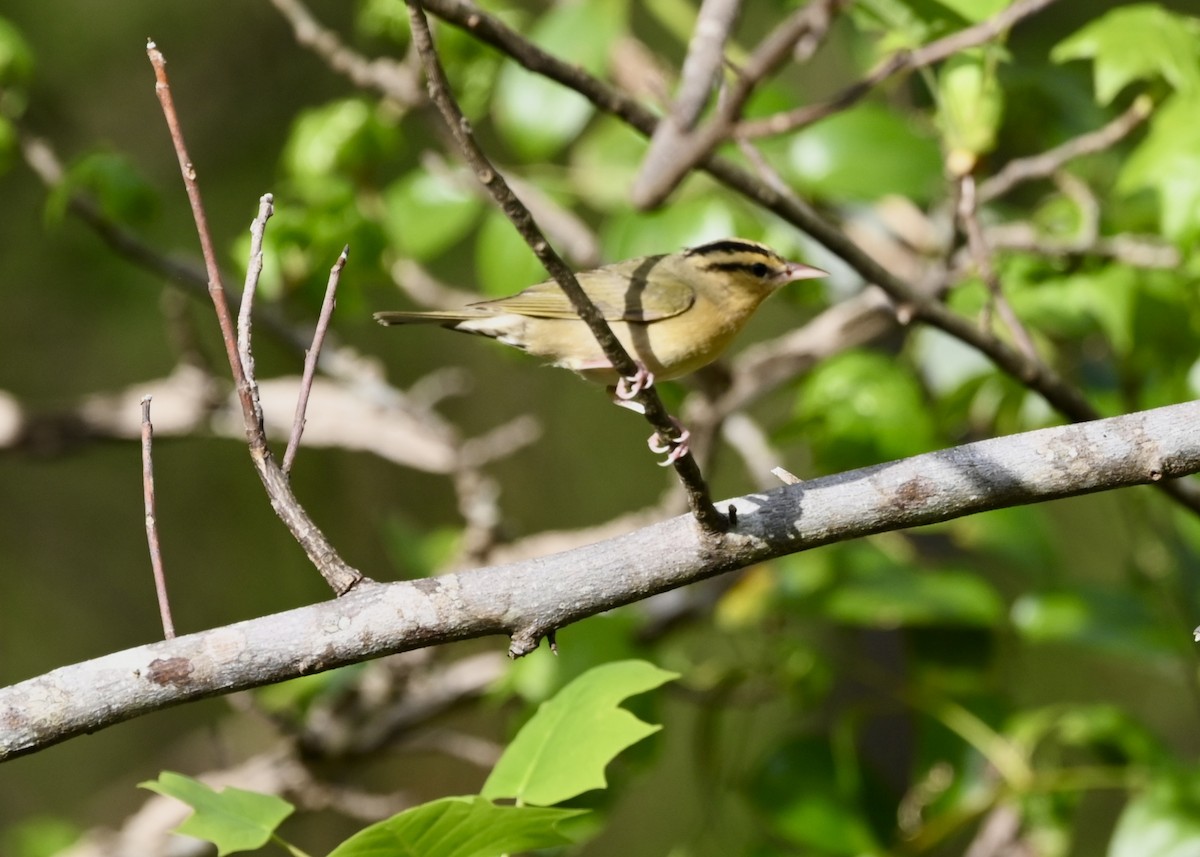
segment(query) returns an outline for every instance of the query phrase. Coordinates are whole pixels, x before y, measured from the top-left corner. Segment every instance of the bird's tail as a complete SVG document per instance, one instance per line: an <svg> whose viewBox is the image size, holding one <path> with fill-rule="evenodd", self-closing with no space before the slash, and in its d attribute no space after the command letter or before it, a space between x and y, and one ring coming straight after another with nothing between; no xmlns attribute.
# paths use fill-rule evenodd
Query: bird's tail
<svg viewBox="0 0 1200 857"><path fill-rule="evenodd" d="M402 311L385 311L373 313L375 320L383 325L418 324L437 324L445 326L449 326L472 319L479 318L482 314L459 310L453 311L410 312Z"/></svg>

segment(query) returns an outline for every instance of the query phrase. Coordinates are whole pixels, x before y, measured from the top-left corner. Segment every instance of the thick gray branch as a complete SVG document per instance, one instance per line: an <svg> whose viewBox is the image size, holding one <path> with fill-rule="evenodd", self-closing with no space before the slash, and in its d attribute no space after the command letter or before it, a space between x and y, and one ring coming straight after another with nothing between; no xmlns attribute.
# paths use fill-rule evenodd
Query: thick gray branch
<svg viewBox="0 0 1200 857"><path fill-rule="evenodd" d="M385 654L492 634L509 634L514 656L529 653L546 633L608 609L763 560L869 534L941 521L985 510L1152 482L1200 471L1200 403L1187 403L1119 417L993 439L742 497L719 505L736 509L736 527L719 539L701 538L694 517L682 516L589 546L533 560L411 582L366 585L336 600L128 650L63 668L0 691L0 761L170 705L286 679Z"/></svg>

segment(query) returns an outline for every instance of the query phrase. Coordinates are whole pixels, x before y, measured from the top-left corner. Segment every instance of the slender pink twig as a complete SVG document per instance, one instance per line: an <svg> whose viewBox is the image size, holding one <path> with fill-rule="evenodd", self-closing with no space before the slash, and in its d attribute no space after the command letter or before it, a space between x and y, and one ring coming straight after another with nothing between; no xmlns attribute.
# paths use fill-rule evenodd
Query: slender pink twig
<svg viewBox="0 0 1200 857"><path fill-rule="evenodd" d="M349 249L347 245L331 268L325 295L314 334L312 344L307 353L296 408L292 430L282 463L282 470L285 475L289 475L303 433L307 405L312 386L321 349L336 302L336 294L342 271L347 261Z"/></svg>

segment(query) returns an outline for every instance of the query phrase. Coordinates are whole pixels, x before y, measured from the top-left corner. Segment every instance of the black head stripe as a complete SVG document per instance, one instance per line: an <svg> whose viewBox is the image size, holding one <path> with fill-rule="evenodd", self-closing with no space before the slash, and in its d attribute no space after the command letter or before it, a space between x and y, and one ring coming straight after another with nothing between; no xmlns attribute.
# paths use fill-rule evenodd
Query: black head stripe
<svg viewBox="0 0 1200 857"><path fill-rule="evenodd" d="M684 255L689 256L707 256L715 254L734 254L745 253L759 255L765 255L775 258L775 254L764 246L744 241L733 239L726 239L713 242L688 249Z"/></svg>
<svg viewBox="0 0 1200 857"><path fill-rule="evenodd" d="M777 272L776 268L760 260L755 262L736 261L707 263L703 266L705 270L716 271L745 273L757 277L767 277Z"/></svg>

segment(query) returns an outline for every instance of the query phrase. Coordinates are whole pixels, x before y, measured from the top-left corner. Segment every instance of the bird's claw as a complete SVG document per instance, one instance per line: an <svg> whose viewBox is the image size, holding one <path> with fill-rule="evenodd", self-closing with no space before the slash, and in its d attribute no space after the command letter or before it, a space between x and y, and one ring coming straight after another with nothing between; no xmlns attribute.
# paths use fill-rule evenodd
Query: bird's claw
<svg viewBox="0 0 1200 857"><path fill-rule="evenodd" d="M658 464L664 467L672 465L689 452L690 431L672 416L672 420L679 434L672 437L665 437L660 433L652 434L646 443L652 452L659 454L666 454L666 458Z"/></svg>
<svg viewBox="0 0 1200 857"><path fill-rule="evenodd" d="M638 363L636 373L632 376L620 378L614 390L616 398L623 401L628 401L634 398L643 391L653 386L655 377L643 364Z"/></svg>

